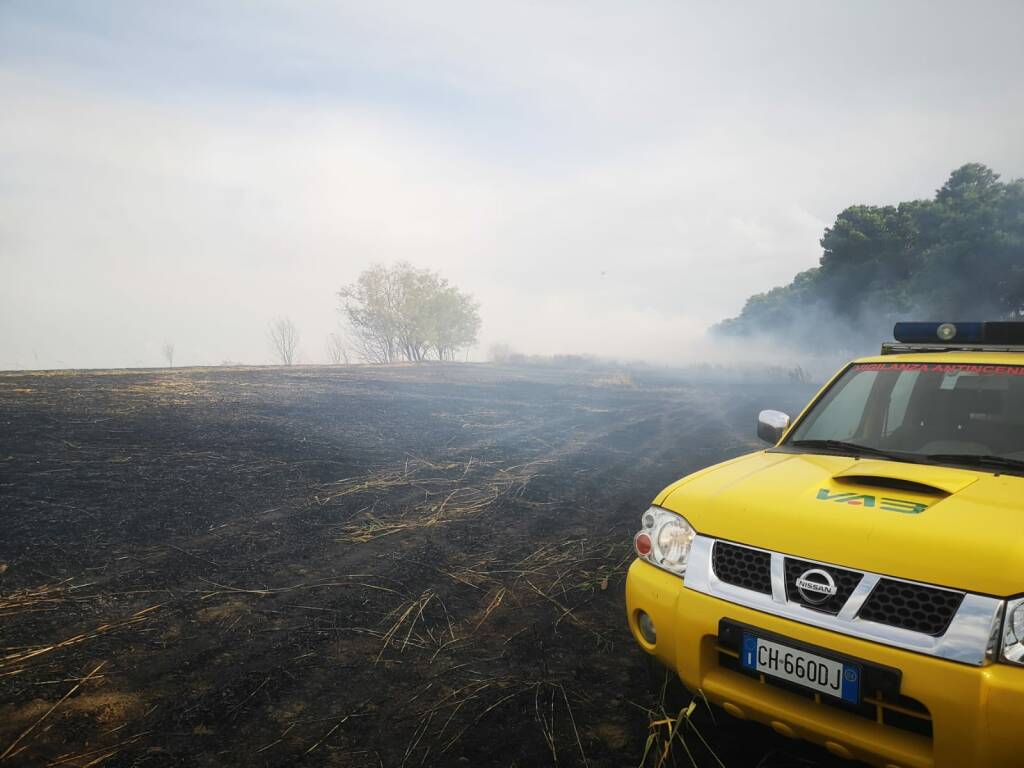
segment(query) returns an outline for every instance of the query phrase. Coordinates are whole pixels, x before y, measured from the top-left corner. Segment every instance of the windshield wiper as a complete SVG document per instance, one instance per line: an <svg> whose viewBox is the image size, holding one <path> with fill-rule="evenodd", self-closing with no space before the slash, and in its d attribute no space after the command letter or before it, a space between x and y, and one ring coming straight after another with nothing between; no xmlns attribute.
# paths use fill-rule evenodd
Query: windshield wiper
<svg viewBox="0 0 1024 768"><path fill-rule="evenodd" d="M789 441L787 444L795 447L816 448L854 456L874 456L897 461L914 462L914 456L887 451L869 446L862 445L845 441L828 439L802 439Z"/></svg>
<svg viewBox="0 0 1024 768"><path fill-rule="evenodd" d="M1002 469L1017 471L1024 471L1024 460L1020 460L997 455L969 454L931 454L926 456L929 461L958 464L975 467Z"/></svg>

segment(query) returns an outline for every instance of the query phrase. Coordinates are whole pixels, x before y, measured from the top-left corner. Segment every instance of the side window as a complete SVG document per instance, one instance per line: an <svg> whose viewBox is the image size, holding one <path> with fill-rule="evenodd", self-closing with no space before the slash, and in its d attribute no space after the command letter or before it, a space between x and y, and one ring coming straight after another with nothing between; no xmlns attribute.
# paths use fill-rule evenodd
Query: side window
<svg viewBox="0 0 1024 768"><path fill-rule="evenodd" d="M912 393L920 375L918 371L903 371L899 376L890 394L890 398L883 434L886 438L903 425L906 416Z"/></svg>
<svg viewBox="0 0 1024 768"><path fill-rule="evenodd" d="M798 436L802 439L814 439L849 440L857 433L863 418L867 400L878 374L873 371L864 371L856 374L832 397L820 409L812 424Z"/></svg>

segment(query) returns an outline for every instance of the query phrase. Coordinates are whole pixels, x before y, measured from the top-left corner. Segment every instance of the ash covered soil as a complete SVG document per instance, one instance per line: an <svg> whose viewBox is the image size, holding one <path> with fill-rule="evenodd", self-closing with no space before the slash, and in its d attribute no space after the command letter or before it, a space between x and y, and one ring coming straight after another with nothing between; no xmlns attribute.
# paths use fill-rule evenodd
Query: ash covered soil
<svg viewBox="0 0 1024 768"><path fill-rule="evenodd" d="M781 376L757 381L667 372L434 364L430 366L15 373L0 377L0 763L35 765L619 766L640 764L653 720L663 717L650 668L628 633L624 617L624 578L640 513L662 487L685 473L758 447L753 437L755 416L762 406L797 410L811 392ZM700 706L694 722L727 766L753 766L773 751L798 749L761 727L743 724ZM716 764L692 733L687 740L700 764Z"/></svg>

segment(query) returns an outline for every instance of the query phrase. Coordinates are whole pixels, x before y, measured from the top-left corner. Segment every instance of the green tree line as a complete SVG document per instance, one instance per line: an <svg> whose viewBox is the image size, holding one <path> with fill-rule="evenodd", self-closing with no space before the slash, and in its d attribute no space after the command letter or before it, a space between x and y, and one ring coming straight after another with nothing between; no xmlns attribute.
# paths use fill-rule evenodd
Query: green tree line
<svg viewBox="0 0 1024 768"><path fill-rule="evenodd" d="M973 162L955 170L933 198L885 206L854 205L841 212L819 241L823 250L818 266L799 273L790 284L750 297L739 315L715 326L715 332L729 336L780 335L806 348L854 347L889 335L895 319L943 320L978 320L1014 318L1024 316L1024 178L1005 182L987 166Z"/></svg>

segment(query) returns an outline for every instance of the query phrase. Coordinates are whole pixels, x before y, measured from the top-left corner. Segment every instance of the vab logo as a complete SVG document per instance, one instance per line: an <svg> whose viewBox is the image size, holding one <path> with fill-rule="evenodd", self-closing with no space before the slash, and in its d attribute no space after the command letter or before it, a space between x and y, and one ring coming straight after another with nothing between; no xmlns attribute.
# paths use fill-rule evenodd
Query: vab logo
<svg viewBox="0 0 1024 768"><path fill-rule="evenodd" d="M910 514L918 514L926 510L929 505L901 499L883 497L879 499L872 495L845 492L833 493L826 489L819 489L816 498L820 501L827 501L871 508L878 506L881 510Z"/></svg>

